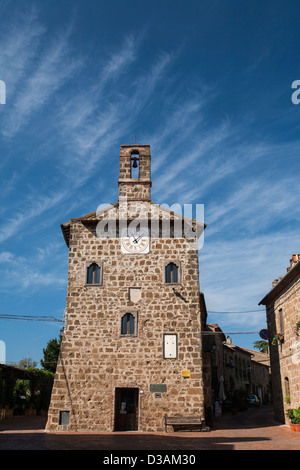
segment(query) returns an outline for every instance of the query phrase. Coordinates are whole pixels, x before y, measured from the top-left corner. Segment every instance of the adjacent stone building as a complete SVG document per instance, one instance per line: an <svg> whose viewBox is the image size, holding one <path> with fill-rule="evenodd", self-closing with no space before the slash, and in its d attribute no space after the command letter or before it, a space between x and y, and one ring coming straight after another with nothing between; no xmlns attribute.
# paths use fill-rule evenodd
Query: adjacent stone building
<svg viewBox="0 0 300 470"><path fill-rule="evenodd" d="M259 399L261 404L266 404L270 403L272 399L271 394L271 378L270 361L269 354L245 348L240 348L240 350L244 350L251 354L251 361L249 373L249 385L247 388L250 394L255 394Z"/></svg>
<svg viewBox="0 0 300 470"><path fill-rule="evenodd" d="M270 372L269 355L241 347L233 344L230 336L226 337L218 324L207 324L203 333L203 344L206 368L211 372L206 374L206 388L209 389L209 381L211 384L211 395L210 406L214 407L215 400L223 402L227 399L228 403L236 390L243 390L248 394L256 394L259 398L262 404L270 402ZM209 406L209 401L207 400L207 409Z"/></svg>
<svg viewBox="0 0 300 470"><path fill-rule="evenodd" d="M119 199L117 203L98 211L62 224L62 229L69 251L68 285L64 333L57 367L46 429L50 431L116 431L121 430L164 431L164 416L204 416L204 397L202 347L202 326L199 287L199 273L197 241L204 228L203 224L175 213L151 202L151 158L149 145L121 145L120 153Z"/></svg>
<svg viewBox="0 0 300 470"><path fill-rule="evenodd" d="M273 398L275 415L276 419L282 422L287 422L286 413L287 408L298 408L300 405L300 254L293 254L290 261L290 265L287 269L286 273L282 278L274 280L271 291L260 301L259 305L265 305L266 309L267 321L269 333L269 344Z"/></svg>

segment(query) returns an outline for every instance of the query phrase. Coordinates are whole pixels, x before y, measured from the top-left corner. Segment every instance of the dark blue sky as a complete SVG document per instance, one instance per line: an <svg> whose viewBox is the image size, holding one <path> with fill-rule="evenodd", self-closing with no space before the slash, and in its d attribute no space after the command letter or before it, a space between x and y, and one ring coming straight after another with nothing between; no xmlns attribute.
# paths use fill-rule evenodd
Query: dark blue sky
<svg viewBox="0 0 300 470"><path fill-rule="evenodd" d="M300 107L291 103L292 82L300 79L299 33L300 5L298 1L135 1L63 0L42 1L2 0L0 7L0 79L6 83L6 105L0 105L1 188L0 269L1 314L63 316L65 307L68 251L60 230L61 223L94 211L99 204L117 202L119 145L137 142L151 145L153 190L151 199L158 204L203 204L207 227L203 247L199 253L201 290L205 293L208 311L237 311L262 310L251 314L209 314L208 321L219 324L224 331L258 331L266 326L264 311L256 305L270 288L272 279L284 275L292 253L299 253L299 151ZM0 339L6 343L7 363L29 356L39 362L48 340L58 335L60 324L0 321ZM233 343L251 348L258 334L232 336Z"/></svg>

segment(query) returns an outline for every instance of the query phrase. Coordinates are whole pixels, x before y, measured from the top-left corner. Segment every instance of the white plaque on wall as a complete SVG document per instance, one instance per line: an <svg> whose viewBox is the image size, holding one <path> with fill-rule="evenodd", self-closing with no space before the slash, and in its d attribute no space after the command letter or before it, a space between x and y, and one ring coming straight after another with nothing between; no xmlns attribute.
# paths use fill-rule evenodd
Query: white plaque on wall
<svg viewBox="0 0 300 470"><path fill-rule="evenodd" d="M129 288L129 300L134 303L136 303L140 301L141 299L141 288Z"/></svg>
<svg viewBox="0 0 300 470"><path fill-rule="evenodd" d="M168 359L169 358L177 358L177 334L165 334L164 337L164 358Z"/></svg>

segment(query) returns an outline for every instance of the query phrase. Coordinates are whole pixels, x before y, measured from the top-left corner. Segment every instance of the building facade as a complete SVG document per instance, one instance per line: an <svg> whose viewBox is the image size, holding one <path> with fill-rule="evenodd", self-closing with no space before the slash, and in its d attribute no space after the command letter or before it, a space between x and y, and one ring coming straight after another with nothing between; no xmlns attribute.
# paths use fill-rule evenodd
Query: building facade
<svg viewBox="0 0 300 470"><path fill-rule="evenodd" d="M287 269L286 273L282 278L274 280L271 291L260 301L259 305L265 305L269 335L269 345L271 369L272 387L275 417L280 422L287 422L286 410L290 408L298 408L300 405L300 254L293 254L290 261L290 265Z"/></svg>
<svg viewBox="0 0 300 470"><path fill-rule="evenodd" d="M176 214L151 202L151 164L150 145L123 145L120 149L119 199L117 203L88 215L61 225L69 251L68 285L64 333L57 367L46 429L50 431L164 431L164 416L204 416L204 397L202 351L202 329L199 293L199 274L197 240L204 228L203 224Z"/></svg>
<svg viewBox="0 0 300 470"><path fill-rule="evenodd" d="M242 390L249 394L256 394L262 404L270 403L270 372L269 355L260 353L249 349L243 348L232 343L230 336L226 337L218 324L206 324L203 334L203 345L206 365L205 386L206 390L210 390L211 395L210 399L206 396L206 405L207 409L214 409L216 401L230 407L231 400L237 390Z"/></svg>

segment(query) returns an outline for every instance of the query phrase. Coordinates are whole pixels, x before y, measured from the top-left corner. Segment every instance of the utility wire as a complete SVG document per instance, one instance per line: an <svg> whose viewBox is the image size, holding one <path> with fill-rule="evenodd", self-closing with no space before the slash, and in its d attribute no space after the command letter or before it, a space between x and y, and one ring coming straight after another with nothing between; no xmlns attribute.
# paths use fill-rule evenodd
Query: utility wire
<svg viewBox="0 0 300 470"><path fill-rule="evenodd" d="M239 334L259 334L259 332L257 331L222 331L218 332L210 331L202 331L202 335L210 335L221 334L226 335L226 334L230 335Z"/></svg>
<svg viewBox="0 0 300 470"><path fill-rule="evenodd" d="M236 314L251 313L258 312L265 313L265 310L256 310L238 311L215 311L207 310L207 313L216 314Z"/></svg>
<svg viewBox="0 0 300 470"><path fill-rule="evenodd" d="M62 323L65 321L53 316L43 316L23 315L18 315L4 314L0 314L0 320L19 321L39 321L54 322L58 322Z"/></svg>

